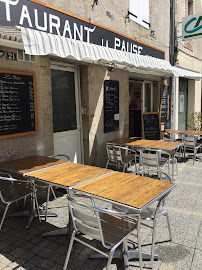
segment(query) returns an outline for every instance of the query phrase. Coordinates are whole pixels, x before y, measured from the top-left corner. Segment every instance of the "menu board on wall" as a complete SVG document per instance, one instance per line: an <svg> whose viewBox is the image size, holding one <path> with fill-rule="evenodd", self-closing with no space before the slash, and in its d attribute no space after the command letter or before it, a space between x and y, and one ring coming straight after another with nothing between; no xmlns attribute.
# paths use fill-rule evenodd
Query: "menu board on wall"
<svg viewBox="0 0 202 270"><path fill-rule="evenodd" d="M165 123L164 124L167 122L169 114L169 89L168 84L162 84L161 91L161 103L160 107L161 117L161 123Z"/></svg>
<svg viewBox="0 0 202 270"><path fill-rule="evenodd" d="M107 132L115 131L119 130L119 82L114 80L105 80L104 83L104 130L105 134Z"/></svg>
<svg viewBox="0 0 202 270"><path fill-rule="evenodd" d="M161 138L161 132L160 125L161 127L160 120L160 114L157 112L152 112L150 113L143 113L141 114L142 120L142 126L143 138L150 140L160 140Z"/></svg>
<svg viewBox="0 0 202 270"><path fill-rule="evenodd" d="M15 137L29 135L38 133L37 111L36 106L36 91L35 74L33 73L5 70L0 70L0 139L10 138Z"/></svg>

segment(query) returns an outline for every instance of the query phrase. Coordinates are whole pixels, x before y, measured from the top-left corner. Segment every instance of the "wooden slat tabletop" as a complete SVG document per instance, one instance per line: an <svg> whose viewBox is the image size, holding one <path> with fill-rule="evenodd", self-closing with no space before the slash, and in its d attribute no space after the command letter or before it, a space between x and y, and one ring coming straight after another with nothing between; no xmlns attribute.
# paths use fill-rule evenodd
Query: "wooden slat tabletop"
<svg viewBox="0 0 202 270"><path fill-rule="evenodd" d="M67 162L67 160L58 160L58 159L41 156L30 156L32 157L19 158L21 159L7 161L3 162L0 163L0 168L4 168L10 170L22 173L26 173L48 167Z"/></svg>
<svg viewBox="0 0 202 270"><path fill-rule="evenodd" d="M51 167L41 170L29 173L28 175L35 178L52 183L55 185L63 187L68 187L90 179L113 171L111 170L97 167L80 164L73 163L68 163L62 164L59 166Z"/></svg>
<svg viewBox="0 0 202 270"><path fill-rule="evenodd" d="M136 141L132 142L126 144L130 146L135 146L146 147L158 149L167 150L173 150L179 147L179 146L183 144L179 142L166 141L156 140L145 140L144 139Z"/></svg>
<svg viewBox="0 0 202 270"><path fill-rule="evenodd" d="M118 138L111 140L105 142L108 143L118 144L122 145L123 143L123 145L127 143L134 142L135 140L136 139L122 138Z"/></svg>
<svg viewBox="0 0 202 270"><path fill-rule="evenodd" d="M192 135L202 135L202 131L187 130L179 130L167 129L164 131L171 133L185 134Z"/></svg>
<svg viewBox="0 0 202 270"><path fill-rule="evenodd" d="M170 189L174 187L175 185L171 183L150 178L136 175L128 174L120 172L113 172L106 175L100 177L91 181L81 184L72 188L79 191L80 191L99 197L115 202L136 208L138 210L142 209L149 204L159 196Z"/></svg>

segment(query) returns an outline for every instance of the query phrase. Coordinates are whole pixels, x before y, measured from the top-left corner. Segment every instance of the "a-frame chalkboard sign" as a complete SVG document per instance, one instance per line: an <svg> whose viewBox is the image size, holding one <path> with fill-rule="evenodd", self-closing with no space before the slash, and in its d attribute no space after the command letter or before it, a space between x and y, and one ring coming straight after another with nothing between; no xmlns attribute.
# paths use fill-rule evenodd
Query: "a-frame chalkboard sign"
<svg viewBox="0 0 202 270"><path fill-rule="evenodd" d="M153 112L149 113L143 113L141 114L142 122L142 132L143 138L150 140L160 140L161 138L161 127L160 116L159 112Z"/></svg>
<svg viewBox="0 0 202 270"><path fill-rule="evenodd" d="M36 85L35 74L31 72L26 72L6 70L0 70L0 139L3 139L21 136L36 134L38 131L37 107L36 90Z"/></svg>

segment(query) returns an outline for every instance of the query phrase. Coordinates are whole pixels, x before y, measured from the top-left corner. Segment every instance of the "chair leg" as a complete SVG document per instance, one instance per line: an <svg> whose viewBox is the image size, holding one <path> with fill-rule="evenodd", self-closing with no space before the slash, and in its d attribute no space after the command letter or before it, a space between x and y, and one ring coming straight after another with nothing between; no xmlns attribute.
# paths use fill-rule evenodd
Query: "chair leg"
<svg viewBox="0 0 202 270"><path fill-rule="evenodd" d="M123 254L124 264L125 268L123 269L128 270L129 270L129 264L127 252L128 250L127 240L123 242Z"/></svg>
<svg viewBox="0 0 202 270"><path fill-rule="evenodd" d="M6 209L5 207L4 213L2 217L2 219L0 225L0 230L1 230L3 223L5 219L6 214L10 205L11 204L7 204Z"/></svg>
<svg viewBox="0 0 202 270"><path fill-rule="evenodd" d="M51 187L50 185L50 189L54 197L54 199L58 199L57 198L55 194L55 192L52 185Z"/></svg>
<svg viewBox="0 0 202 270"><path fill-rule="evenodd" d="M107 169L109 164L109 160L108 160L106 165L106 169Z"/></svg>
<svg viewBox="0 0 202 270"><path fill-rule="evenodd" d="M151 255L151 268L153 268L154 254L155 247L156 235L156 219L155 217L153 221L153 225L152 240Z"/></svg>
<svg viewBox="0 0 202 270"><path fill-rule="evenodd" d="M123 171L124 172L125 172L127 168L127 164L124 164Z"/></svg>
<svg viewBox="0 0 202 270"><path fill-rule="evenodd" d="M177 158L176 161L176 173L178 176L178 167Z"/></svg>
<svg viewBox="0 0 202 270"><path fill-rule="evenodd" d="M114 247L113 247L110 252L109 255L109 257L107 263L106 270L109 270L113 257L113 256L115 249ZM63 270L65 270L64 268Z"/></svg>
<svg viewBox="0 0 202 270"><path fill-rule="evenodd" d="M36 208L38 216L39 221L41 222L41 218L40 213L38 201L36 191L35 185L33 188L33 198Z"/></svg>
<svg viewBox="0 0 202 270"><path fill-rule="evenodd" d="M170 240L169 238L170 242L172 240L172 236L170 223L168 214L166 211L166 215L165 213L167 220L168 228L169 234L169 236Z"/></svg>
<svg viewBox="0 0 202 270"><path fill-rule="evenodd" d="M69 260L73 245L73 244L75 237L76 231L74 230L72 234L72 235L69 246L65 261L63 269L64 270L68 269L67 268L67 267Z"/></svg>
<svg viewBox="0 0 202 270"><path fill-rule="evenodd" d="M48 207L50 195L51 186L49 184L47 190L47 196L46 205L45 218L45 222L47 219L48 211Z"/></svg>
<svg viewBox="0 0 202 270"><path fill-rule="evenodd" d="M138 247L139 259L140 270L142 270L143 269L142 256L141 240L140 231L140 221L138 221L137 232Z"/></svg>

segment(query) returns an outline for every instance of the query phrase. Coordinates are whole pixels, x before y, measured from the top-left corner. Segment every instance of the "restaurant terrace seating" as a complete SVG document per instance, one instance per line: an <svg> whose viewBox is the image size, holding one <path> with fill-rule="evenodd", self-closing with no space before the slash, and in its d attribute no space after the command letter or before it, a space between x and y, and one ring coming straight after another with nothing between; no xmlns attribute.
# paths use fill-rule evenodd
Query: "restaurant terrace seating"
<svg viewBox="0 0 202 270"><path fill-rule="evenodd" d="M0 172L0 199L3 204L3 207L5 207L3 215L1 219L0 226L0 231L2 227L7 213L10 205L21 200L25 201L27 197L31 197L31 201L35 204L36 209L38 213L39 221L40 219L39 210L35 186L33 182L34 181L24 180L26 179L21 180L13 178L10 174L4 172ZM24 213L26 212L25 210Z"/></svg>
<svg viewBox="0 0 202 270"><path fill-rule="evenodd" d="M169 239L166 241L171 241L172 238L171 231L170 223L168 214L164 207L165 203L165 199L166 199L169 193L167 193L167 194L163 196L149 207L142 211L141 216L141 217L143 224L141 222L141 225L146 226L152 229L152 237L151 258L151 267L153 267L154 253L155 246L156 242L156 224L157 218L161 216L165 216L166 217L169 235ZM133 172L133 174L137 174L143 176L149 177L148 180L151 178L159 179L161 181L166 181L171 183L172 181L170 177L170 176L165 173L158 170L151 170L145 169L147 170L142 170L135 172ZM150 222L150 221L154 223L151 226L146 223ZM161 175L161 180L159 176L159 175Z"/></svg>
<svg viewBox="0 0 202 270"><path fill-rule="evenodd" d="M195 136L191 136L187 135L188 136L184 136L183 140L184 146L184 157L186 154L186 152L192 151L193 153L193 163L195 162L198 157L197 156L197 155L199 151L202 147L202 143L201 142L199 143L197 142L197 138ZM200 157L199 159L201 159Z"/></svg>
<svg viewBox="0 0 202 270"><path fill-rule="evenodd" d="M161 174L166 166L167 164L168 168L168 173L169 175L170 161L170 157L169 153L166 152L161 150L149 149L141 149L140 152L140 165L142 166L143 170L150 169L155 169L160 171L161 172L159 176L160 178L161 176ZM164 154L164 158L163 156Z"/></svg>
<svg viewBox="0 0 202 270"><path fill-rule="evenodd" d="M76 196L76 193L74 196L70 195L68 197L69 203L69 207L73 223L74 230L72 234L63 270L66 270L69 262L70 254L72 250L73 244L75 240L80 243L92 249L108 258L106 270L109 270L115 251L121 244L122 246L124 261L125 265L128 266L128 258L127 254L128 246L128 242L127 244L128 237L136 232L136 234L138 241L138 245L139 259L140 269L142 269L142 261L141 246L139 234L140 219L138 214L132 214L134 218L130 219L130 214L128 213L104 209L96 207L93 199L89 197L89 203L81 201L82 196ZM101 242L104 248L108 249L110 251L109 255L91 244L89 241L86 241L86 236L90 237L91 239L95 239ZM79 232L82 235L77 236Z"/></svg>
<svg viewBox="0 0 202 270"><path fill-rule="evenodd" d="M123 172L126 172L127 168L133 164L136 166L136 151L131 150L129 147L123 147L118 145L110 144L106 144L107 154L108 159L107 162L106 167L107 169L110 165L113 166L116 170L120 171L122 168Z"/></svg>

